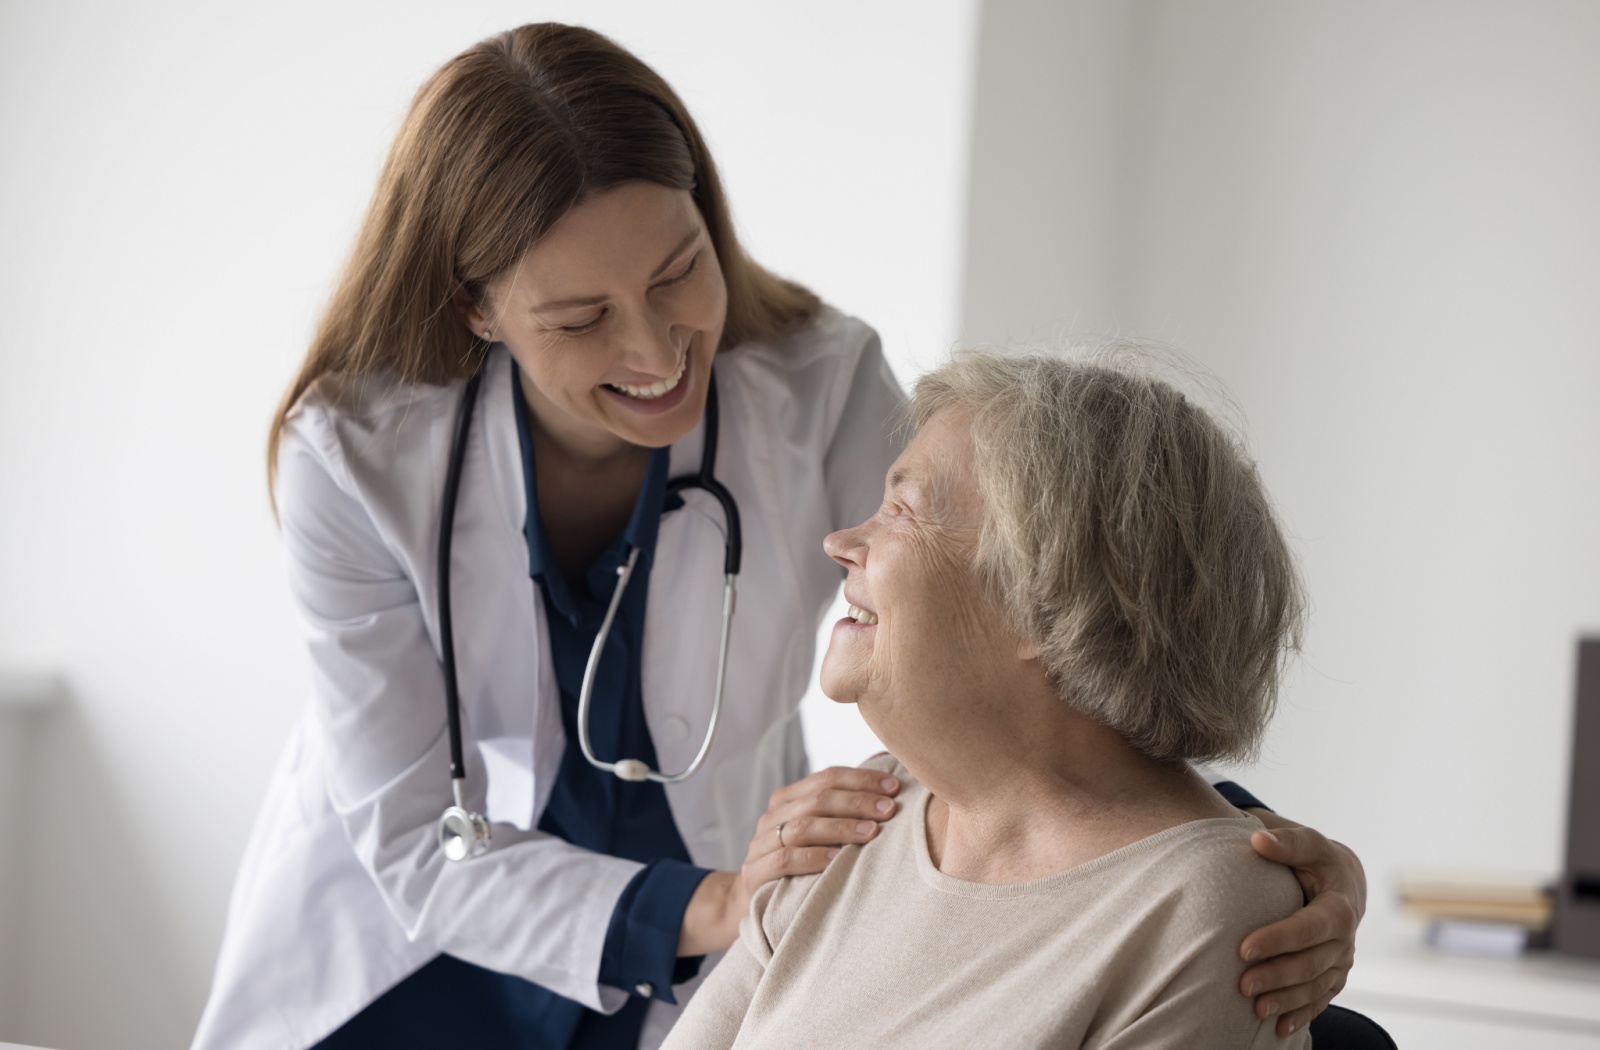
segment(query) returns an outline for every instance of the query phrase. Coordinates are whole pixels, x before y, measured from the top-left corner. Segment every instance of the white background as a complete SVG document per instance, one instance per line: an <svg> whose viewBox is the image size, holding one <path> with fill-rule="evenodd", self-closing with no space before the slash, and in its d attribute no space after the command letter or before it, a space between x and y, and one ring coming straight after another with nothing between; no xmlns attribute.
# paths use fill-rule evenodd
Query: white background
<svg viewBox="0 0 1600 1050"><path fill-rule="evenodd" d="M265 426L306 342L410 93L441 60L489 32L541 17L577 19L611 33L663 72L695 113L723 169L742 235L757 258L873 322L904 379L957 339L1123 331L1174 341L1219 373L1246 408L1266 479L1286 518L1315 603L1305 659L1291 680L1262 765L1239 776L1283 811L1353 843L1369 863L1378 921L1394 870L1416 864L1555 872L1561 859L1574 638L1600 615L1600 7L1582 0L1346 0L1342 2L1037 0L647 4L0 3L0 666L59 670L66 702L0 749L31 794L0 832L0 1037L77 1050L183 1046L206 992L230 881L274 757L304 699L305 673L264 491ZM820 761L855 761L870 744L842 713L810 700L808 736Z"/></svg>

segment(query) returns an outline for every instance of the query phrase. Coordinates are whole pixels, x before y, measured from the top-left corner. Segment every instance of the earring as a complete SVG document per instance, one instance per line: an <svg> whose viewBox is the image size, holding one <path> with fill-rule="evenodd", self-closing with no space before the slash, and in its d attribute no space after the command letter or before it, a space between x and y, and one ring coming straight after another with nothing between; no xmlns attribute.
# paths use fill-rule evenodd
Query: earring
<svg viewBox="0 0 1600 1050"><path fill-rule="evenodd" d="M485 342L493 342L492 334L491 330L486 328L482 333L482 337Z"/></svg>

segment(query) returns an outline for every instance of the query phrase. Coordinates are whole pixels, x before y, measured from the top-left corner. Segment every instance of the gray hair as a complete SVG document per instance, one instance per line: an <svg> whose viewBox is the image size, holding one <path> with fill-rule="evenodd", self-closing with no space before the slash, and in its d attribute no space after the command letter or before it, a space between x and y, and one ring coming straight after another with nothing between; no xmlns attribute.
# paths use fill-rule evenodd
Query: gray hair
<svg viewBox="0 0 1600 1050"><path fill-rule="evenodd" d="M1136 748L1158 760L1253 758L1272 714L1285 657L1299 647L1305 603L1296 567L1253 463L1242 443L1172 385L1155 377L1156 355L1117 342L1085 354L984 349L964 350L917 382L910 411L917 429L943 408L970 412L975 477L985 506L976 560L980 577L1039 652L1044 668L1067 703L1122 734Z"/></svg>

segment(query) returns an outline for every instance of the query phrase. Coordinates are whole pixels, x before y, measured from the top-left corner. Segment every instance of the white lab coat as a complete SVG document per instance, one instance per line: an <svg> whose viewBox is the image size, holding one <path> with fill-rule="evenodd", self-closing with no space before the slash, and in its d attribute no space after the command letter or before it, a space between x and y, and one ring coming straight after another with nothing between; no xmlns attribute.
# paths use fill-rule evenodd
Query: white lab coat
<svg viewBox="0 0 1600 1050"><path fill-rule="evenodd" d="M484 809L493 825L492 851L463 865L447 863L436 846L435 824L450 797L436 586L436 551L442 491L460 388L324 380L297 407L281 440L277 494L292 583L312 657L312 700L272 779L237 878L212 991L193 1047L298 1050L316 1043L439 952L526 978L600 1011L620 1008L625 994L597 983L600 956L614 905L640 864L587 851L535 830L566 747L542 603L528 573L525 495L508 356L498 347L489 357L465 460L454 530L452 592L470 805ZM813 327L774 345L748 344L716 358L721 415L717 475L740 502L744 548L722 723L706 766L665 793L693 862L709 868L737 868L771 792L808 771L796 710L812 670L816 628L843 575L819 547L827 532L864 520L880 503L884 472L898 451L894 428L902 396L870 328L828 309ZM683 769L701 742L714 689L722 600L723 524L713 498L690 490L685 508L662 518L649 592L642 669L645 714L663 769ZM703 435L698 429L671 447L671 475L697 471ZM677 1010L655 1002L642 1044L659 1043Z"/></svg>

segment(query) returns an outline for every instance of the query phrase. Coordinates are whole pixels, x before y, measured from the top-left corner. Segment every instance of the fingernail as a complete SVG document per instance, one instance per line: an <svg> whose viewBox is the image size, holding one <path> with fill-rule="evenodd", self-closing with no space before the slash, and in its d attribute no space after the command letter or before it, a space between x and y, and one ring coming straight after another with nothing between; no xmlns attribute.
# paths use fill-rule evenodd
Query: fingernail
<svg viewBox="0 0 1600 1050"><path fill-rule="evenodd" d="M1276 1000L1268 999L1265 1006L1267 1015L1270 1016L1277 1014L1279 1010L1279 1004Z"/></svg>
<svg viewBox="0 0 1600 1050"><path fill-rule="evenodd" d="M1250 996L1255 996L1261 989L1261 983L1259 979L1254 979L1249 982L1245 993Z"/></svg>
<svg viewBox="0 0 1600 1050"><path fill-rule="evenodd" d="M1281 846L1282 844L1280 839L1270 831L1264 831L1263 834L1275 845Z"/></svg>
<svg viewBox="0 0 1600 1050"><path fill-rule="evenodd" d="M861 821L856 826L856 833L863 837L869 835L875 830L878 825L874 822L870 821Z"/></svg>
<svg viewBox="0 0 1600 1050"><path fill-rule="evenodd" d="M1298 1026L1297 1022L1291 1021L1288 1026L1288 1030L1286 1034L1291 1035L1295 1032Z"/></svg>
<svg viewBox="0 0 1600 1050"><path fill-rule="evenodd" d="M1248 948L1244 951L1243 958L1247 961L1253 961L1259 957L1260 953L1260 949L1256 945Z"/></svg>
<svg viewBox="0 0 1600 1050"><path fill-rule="evenodd" d="M876 811L886 814L890 812L893 806L893 802L888 799L880 799L876 804Z"/></svg>
<svg viewBox="0 0 1600 1050"><path fill-rule="evenodd" d="M840 852L838 848L828 849L826 856L830 860L838 856Z"/></svg>
<svg viewBox="0 0 1600 1050"><path fill-rule="evenodd" d="M886 792L893 792L897 790L899 786L898 780L893 777L885 777L880 781L882 789Z"/></svg>

